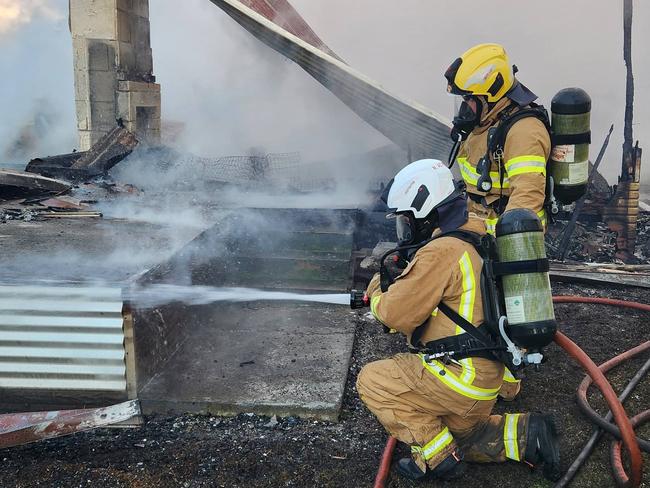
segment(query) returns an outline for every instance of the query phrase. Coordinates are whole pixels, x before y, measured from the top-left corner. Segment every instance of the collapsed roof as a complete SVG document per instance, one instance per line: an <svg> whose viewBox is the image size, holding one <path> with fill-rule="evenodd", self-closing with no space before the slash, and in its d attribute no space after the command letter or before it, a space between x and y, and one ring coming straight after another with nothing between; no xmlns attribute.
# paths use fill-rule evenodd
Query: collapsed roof
<svg viewBox="0 0 650 488"><path fill-rule="evenodd" d="M446 160L451 146L449 135L451 124L446 118L415 102L409 101L389 92L378 83L346 64L325 45L293 7L285 0L210 0L260 41L296 63L337 97L366 122L400 147L407 151L411 160L428 157Z"/></svg>

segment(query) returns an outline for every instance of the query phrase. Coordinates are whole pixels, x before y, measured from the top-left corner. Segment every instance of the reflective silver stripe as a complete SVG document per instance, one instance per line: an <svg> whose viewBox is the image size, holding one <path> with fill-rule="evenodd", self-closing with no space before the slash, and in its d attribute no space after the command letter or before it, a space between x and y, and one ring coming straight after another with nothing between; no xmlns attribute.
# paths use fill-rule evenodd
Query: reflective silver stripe
<svg viewBox="0 0 650 488"><path fill-rule="evenodd" d="M517 170L523 168L537 168L545 170L545 163L532 161L526 161L524 162L516 163L509 165L511 166L506 165L508 173L511 174Z"/></svg>
<svg viewBox="0 0 650 488"><path fill-rule="evenodd" d="M480 175L476 171L476 170L469 162L466 158L457 158L462 177L467 183L476 186ZM490 171L490 177L492 181L493 188L501 188L500 175L498 171ZM507 175L504 175L503 184L503 188L509 188L510 184Z"/></svg>
<svg viewBox="0 0 650 488"><path fill-rule="evenodd" d="M498 219L499 218L494 218L496 219L485 219L486 229L487 234L495 235L495 230Z"/></svg>
<svg viewBox="0 0 650 488"><path fill-rule="evenodd" d="M421 451L426 461L432 458L436 455L440 453L443 449L453 442L453 437L446 426L437 436L423 447Z"/></svg>
<svg viewBox="0 0 650 488"><path fill-rule="evenodd" d="M503 436L504 440L505 452L507 458L512 459L516 461L520 461L519 446L518 447L517 427L520 414L505 414L504 432Z"/></svg>
<svg viewBox="0 0 650 488"><path fill-rule="evenodd" d="M496 398L500 388L490 389L486 389L471 385L469 385L447 368L443 364L436 360L431 360L427 362L424 354L420 354L424 367L449 388L463 396L477 400L492 400Z"/></svg>

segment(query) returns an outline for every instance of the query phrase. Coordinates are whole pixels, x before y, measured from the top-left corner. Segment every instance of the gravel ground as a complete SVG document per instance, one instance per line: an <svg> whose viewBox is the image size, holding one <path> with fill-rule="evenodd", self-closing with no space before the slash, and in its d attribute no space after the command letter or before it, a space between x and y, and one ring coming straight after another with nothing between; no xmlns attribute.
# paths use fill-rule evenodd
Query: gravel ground
<svg viewBox="0 0 650 488"><path fill-rule="evenodd" d="M400 336L383 334L377 324L359 313L356 341L340 423L329 423L290 418L273 419L246 414L231 418L202 416L150 417L142 428L133 430L105 429L7 450L0 453L1 487L7 487L204 487L305 487L371 487L386 439L383 429L359 401L354 386L356 375L365 363L404 350ZM584 374L555 345L548 348L548 361L541 372L528 372L522 393L514 403L497 405L498 412L548 411L554 413L563 434L561 441L564 468L568 466L591 433L591 426L581 415L574 401L576 389ZM561 328L599 363L650 337L650 314L601 306L563 304L555 307ZM471 466L463 479L454 483L432 484L427 486L544 487L551 486L541 475L515 463ZM572 486L593 488L614 486L608 462L608 443L601 443ZM555 285L554 294L575 294L613 297L650 303L647 290L615 289ZM649 408L650 381L646 378L627 401L628 412L634 413ZM646 359L647 355L615 369L609 376L618 392ZM391 474L387 485L392 488L413 486ZM592 403L603 411L599 396L591 391ZM650 438L650 425L638 430L643 437ZM407 451L400 445L395 457ZM643 486L650 487L648 479Z"/></svg>

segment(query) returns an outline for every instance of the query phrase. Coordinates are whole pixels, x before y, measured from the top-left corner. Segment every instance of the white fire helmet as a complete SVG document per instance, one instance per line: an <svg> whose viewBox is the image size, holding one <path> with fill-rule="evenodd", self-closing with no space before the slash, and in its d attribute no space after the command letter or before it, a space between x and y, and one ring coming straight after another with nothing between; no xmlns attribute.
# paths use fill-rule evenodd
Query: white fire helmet
<svg viewBox="0 0 650 488"><path fill-rule="evenodd" d="M442 161L431 159L424 159L412 163L403 168L395 177L388 194L387 205L391 212L396 213L411 211L416 219L422 219L426 217L437 207L451 197L459 194L450 169Z"/></svg>

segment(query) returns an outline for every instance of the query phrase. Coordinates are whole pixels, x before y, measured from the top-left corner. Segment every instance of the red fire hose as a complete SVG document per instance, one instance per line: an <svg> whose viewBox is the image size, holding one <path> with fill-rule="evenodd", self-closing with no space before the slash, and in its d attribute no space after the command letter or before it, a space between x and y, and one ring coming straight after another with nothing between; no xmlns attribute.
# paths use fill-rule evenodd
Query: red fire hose
<svg viewBox="0 0 650 488"><path fill-rule="evenodd" d="M383 488L389 473L391 461L394 449L398 440L394 437L390 436L387 441L386 445L384 449L379 469L376 476L374 484L374 488Z"/></svg>
<svg viewBox="0 0 650 488"><path fill-rule="evenodd" d="M620 486L638 487L642 479L643 462L639 445L634 432L634 427L650 419L650 411L643 412L632 419L628 418L624 408L603 373L605 366L612 361L618 361L614 364L610 364L610 368L634 354L626 353L602 365L603 371L572 341L559 331L555 336L554 341L580 364L601 391L611 410L618 429L610 432L621 438L630 459L631 476L627 476L624 469L621 452L621 441L615 441L612 445L611 458L614 469L614 477ZM650 305L621 300L591 297L567 296L553 296L554 303L587 303L602 304L635 309L650 312ZM374 488L383 488L390 468L390 463L396 443L396 438L389 437L383 453L380 467L375 480Z"/></svg>

